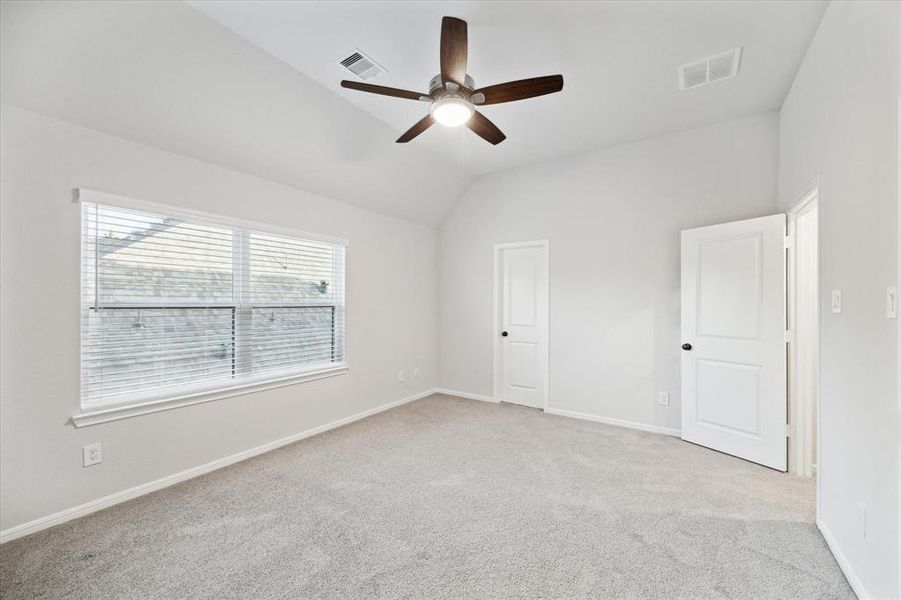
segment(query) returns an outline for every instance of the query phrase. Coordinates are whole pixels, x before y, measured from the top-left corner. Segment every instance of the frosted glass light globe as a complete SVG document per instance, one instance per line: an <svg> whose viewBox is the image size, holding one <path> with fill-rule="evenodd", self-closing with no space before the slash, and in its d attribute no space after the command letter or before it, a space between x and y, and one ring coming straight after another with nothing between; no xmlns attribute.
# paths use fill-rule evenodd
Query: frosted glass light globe
<svg viewBox="0 0 901 600"><path fill-rule="evenodd" d="M453 127L459 126L467 122L472 116L474 112L472 104L462 98L451 96L442 98L433 103L431 110L432 117L441 124L446 126Z"/></svg>

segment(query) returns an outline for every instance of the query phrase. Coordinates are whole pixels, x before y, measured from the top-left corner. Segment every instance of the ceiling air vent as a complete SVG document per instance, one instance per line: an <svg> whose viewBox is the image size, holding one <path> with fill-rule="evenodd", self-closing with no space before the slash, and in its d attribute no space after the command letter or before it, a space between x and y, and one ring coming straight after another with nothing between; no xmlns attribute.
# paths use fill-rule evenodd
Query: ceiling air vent
<svg viewBox="0 0 901 600"><path fill-rule="evenodd" d="M338 63L363 80L371 79L386 71L386 70L358 49L355 49L343 57Z"/></svg>
<svg viewBox="0 0 901 600"><path fill-rule="evenodd" d="M738 74L741 52L740 46L730 51L680 66L679 72L680 90L686 90L733 77Z"/></svg>

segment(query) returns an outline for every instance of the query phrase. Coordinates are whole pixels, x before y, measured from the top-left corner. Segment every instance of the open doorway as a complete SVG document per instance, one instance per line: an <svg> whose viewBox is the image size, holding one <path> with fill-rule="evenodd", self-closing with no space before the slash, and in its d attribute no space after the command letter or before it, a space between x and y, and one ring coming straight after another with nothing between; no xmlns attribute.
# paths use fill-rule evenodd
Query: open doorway
<svg viewBox="0 0 901 600"><path fill-rule="evenodd" d="M791 473L807 477L816 476L818 450L819 334L819 268L818 239L819 235L818 188L815 186L788 211L788 234L791 241L788 257L788 301L787 312L788 328L791 333L788 356L788 417L792 434L789 438L789 469Z"/></svg>

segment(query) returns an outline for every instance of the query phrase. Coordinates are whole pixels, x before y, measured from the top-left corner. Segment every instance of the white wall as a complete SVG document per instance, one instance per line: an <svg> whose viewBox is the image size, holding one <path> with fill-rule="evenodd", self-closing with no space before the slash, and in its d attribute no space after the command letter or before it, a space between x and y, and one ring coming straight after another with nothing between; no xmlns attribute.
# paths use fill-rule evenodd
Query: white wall
<svg viewBox="0 0 901 600"><path fill-rule="evenodd" d="M783 209L793 204L818 175L820 189L821 251L821 354L819 487L819 520L852 570L859 593L875 598L898 597L898 520L899 437L897 321L885 318L885 288L896 284L898 272L898 153L899 3L884 2L832 2L829 7L781 111L780 132L779 204ZM843 290L843 313L837 316L829 311L831 289ZM857 505L867 508L867 536L861 537Z"/></svg>
<svg viewBox="0 0 901 600"><path fill-rule="evenodd" d="M436 386L436 231L277 184L123 140L4 105L0 109L0 281L0 456L0 529L5 529L97 498L376 407ZM347 298L347 340L350 374L79 429L65 424L79 404L79 263L80 207L72 201L73 189L81 186L233 217L252 219L348 239ZM81 445L103 442L104 463L86 469L81 467ZM396 370L422 368L422 380L396 384Z"/></svg>
<svg viewBox="0 0 901 600"><path fill-rule="evenodd" d="M477 180L440 227L440 386L459 391L492 396L492 343L493 243L546 238L550 239L550 407L671 429L680 427L680 229L776 213L777 116L767 114L488 176ZM668 408L657 404L657 391L671 391L673 400Z"/></svg>

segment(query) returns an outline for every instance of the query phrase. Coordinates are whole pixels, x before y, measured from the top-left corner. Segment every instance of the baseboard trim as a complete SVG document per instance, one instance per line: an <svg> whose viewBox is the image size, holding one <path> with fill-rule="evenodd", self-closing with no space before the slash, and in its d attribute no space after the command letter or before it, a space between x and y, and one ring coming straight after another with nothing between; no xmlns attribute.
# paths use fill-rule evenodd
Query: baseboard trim
<svg viewBox="0 0 901 600"><path fill-rule="evenodd" d="M858 578L851 565L828 528L822 520L817 519L816 524L834 557L850 586L860 600L870 600L871 596L867 592L859 578Z"/></svg>
<svg viewBox="0 0 901 600"><path fill-rule="evenodd" d="M681 437L681 430L666 428L630 421L598 416L591 414L552 408L544 409L545 414L550 414L602 423L627 428L677 437ZM488 396L443 388L435 388L434 393L499 404L500 401Z"/></svg>
<svg viewBox="0 0 901 600"><path fill-rule="evenodd" d="M0 531L0 544L8 542L98 511L138 497L231 465L268 452L284 446L345 425L431 395L436 392L433 388L326 424L200 465L168 476L121 491Z"/></svg>
<svg viewBox="0 0 901 600"><path fill-rule="evenodd" d="M666 435L677 437L681 437L681 431L677 429L666 428L632 421L603 417L587 413L551 408L547 408L544 413L595 422Z"/></svg>
<svg viewBox="0 0 901 600"><path fill-rule="evenodd" d="M468 399L493 403L497 404L501 402L492 397L484 395L465 392L443 388L437 388L433 391L436 393Z"/></svg>

